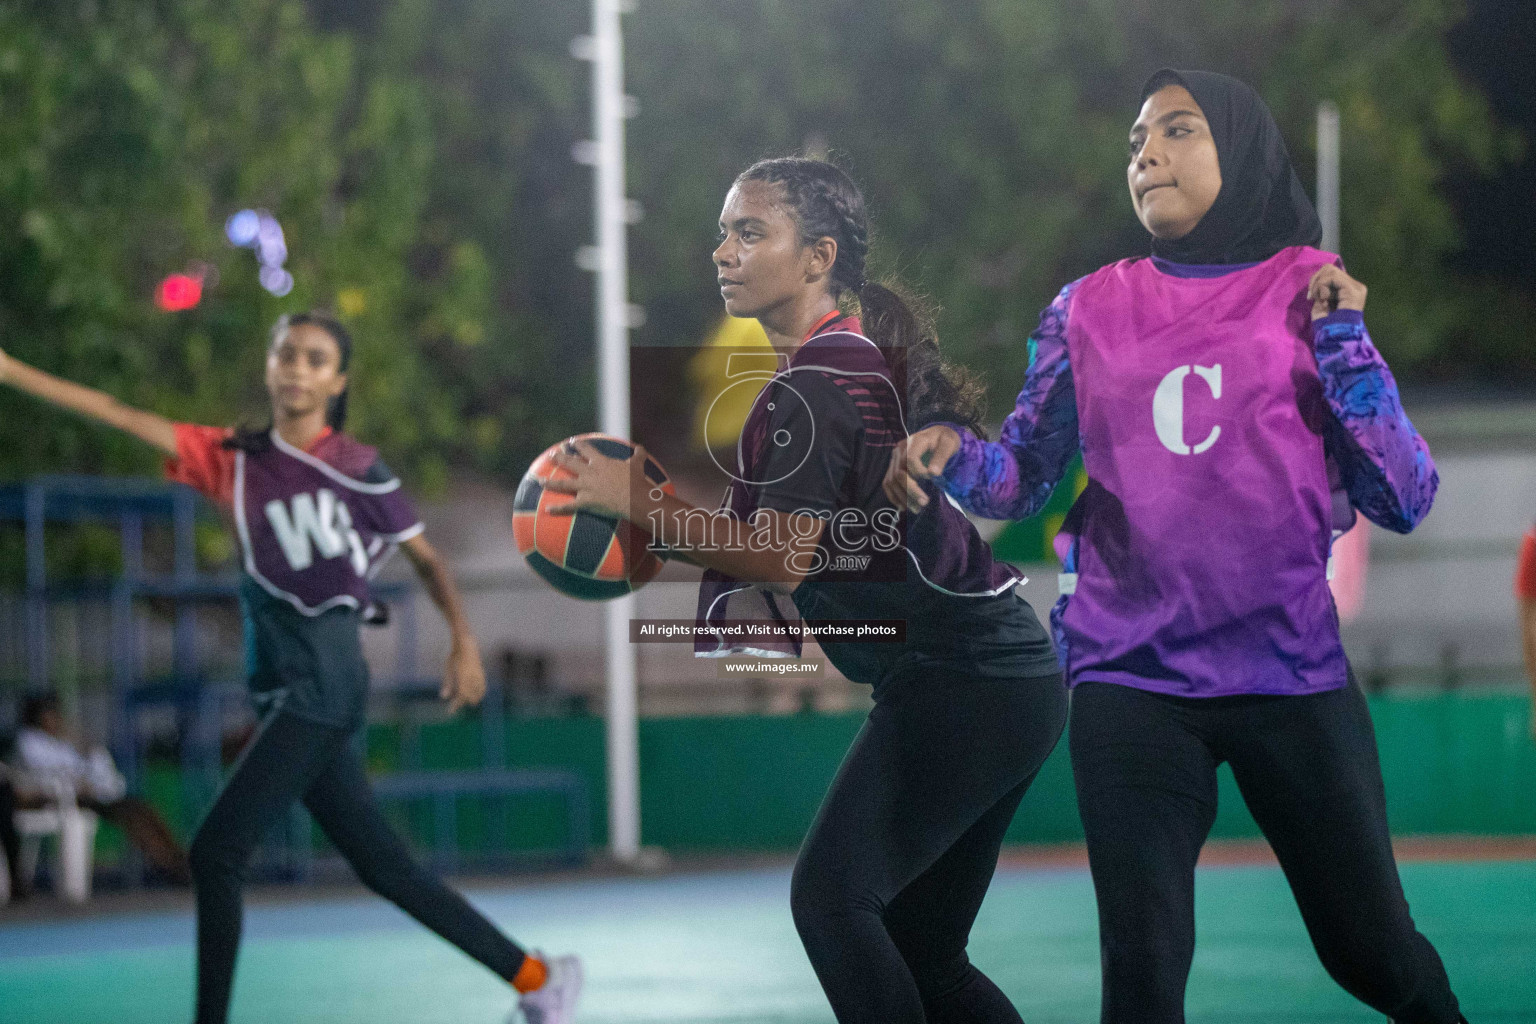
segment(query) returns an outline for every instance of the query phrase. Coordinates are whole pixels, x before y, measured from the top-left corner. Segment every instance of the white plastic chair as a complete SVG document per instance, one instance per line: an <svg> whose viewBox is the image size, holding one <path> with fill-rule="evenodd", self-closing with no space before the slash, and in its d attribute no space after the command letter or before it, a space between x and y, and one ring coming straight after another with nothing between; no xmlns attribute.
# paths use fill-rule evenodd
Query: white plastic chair
<svg viewBox="0 0 1536 1024"><path fill-rule="evenodd" d="M90 897L93 869L94 843L99 817L92 811L78 807L75 790L65 782L50 780L35 786L50 795L51 805L42 809L19 810L14 815L16 827L21 839L21 876L29 879L35 876L43 837L57 837L54 875L60 896L69 903L85 903ZM8 872L0 872L0 906L10 898Z"/></svg>

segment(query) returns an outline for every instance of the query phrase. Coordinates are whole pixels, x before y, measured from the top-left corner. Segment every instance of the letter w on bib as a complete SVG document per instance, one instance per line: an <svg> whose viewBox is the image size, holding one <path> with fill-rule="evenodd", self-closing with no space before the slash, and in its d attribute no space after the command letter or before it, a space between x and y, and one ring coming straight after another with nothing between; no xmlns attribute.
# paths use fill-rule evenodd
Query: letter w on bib
<svg viewBox="0 0 1536 1024"><path fill-rule="evenodd" d="M300 493L291 498L291 504L275 499L265 506L265 512L290 566L295 571L305 570L314 563L316 549L324 560L349 553L353 568L359 576L365 575L368 568L368 558L360 537L354 528L349 510L330 489L321 488L316 494Z"/></svg>

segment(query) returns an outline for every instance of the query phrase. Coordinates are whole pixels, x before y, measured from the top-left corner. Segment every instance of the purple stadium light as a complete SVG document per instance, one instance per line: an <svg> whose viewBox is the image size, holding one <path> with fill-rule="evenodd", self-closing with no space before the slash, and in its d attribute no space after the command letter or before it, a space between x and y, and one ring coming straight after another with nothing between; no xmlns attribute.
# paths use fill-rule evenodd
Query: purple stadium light
<svg viewBox="0 0 1536 1024"><path fill-rule="evenodd" d="M228 239L235 247L252 248L260 265L258 279L263 288L273 295L279 297L287 295L294 286L293 276L283 267L288 254L284 233L277 219L266 209L243 209L227 218L225 232Z"/></svg>
<svg viewBox="0 0 1536 1024"><path fill-rule="evenodd" d="M225 233L231 244L237 247L249 247L255 242L260 224L260 216L255 210L245 209L230 216L226 223Z"/></svg>
<svg viewBox="0 0 1536 1024"><path fill-rule="evenodd" d="M259 271L258 278L261 285L271 294L278 297L286 296L292 289L294 285L294 280L290 273L280 267L264 266Z"/></svg>
<svg viewBox="0 0 1536 1024"><path fill-rule="evenodd" d="M265 211L261 211L255 245L258 260L266 267L280 268L285 261L288 253L283 232L277 220L270 214Z"/></svg>

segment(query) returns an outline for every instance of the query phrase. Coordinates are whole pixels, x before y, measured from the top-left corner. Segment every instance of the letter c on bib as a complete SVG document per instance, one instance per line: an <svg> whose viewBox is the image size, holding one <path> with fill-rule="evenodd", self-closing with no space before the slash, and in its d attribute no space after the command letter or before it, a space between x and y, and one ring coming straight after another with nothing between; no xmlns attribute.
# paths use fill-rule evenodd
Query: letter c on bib
<svg viewBox="0 0 1536 1024"><path fill-rule="evenodd" d="M1183 388L1184 380L1192 371L1207 382L1214 399L1220 399L1222 390L1222 367L1218 364L1210 367L1184 365L1176 367L1163 378L1156 389L1153 400L1154 427L1161 443L1173 453L1183 455L1200 454L1210 449L1220 436L1221 426L1214 426L1207 438L1192 448L1184 442L1184 409Z"/></svg>

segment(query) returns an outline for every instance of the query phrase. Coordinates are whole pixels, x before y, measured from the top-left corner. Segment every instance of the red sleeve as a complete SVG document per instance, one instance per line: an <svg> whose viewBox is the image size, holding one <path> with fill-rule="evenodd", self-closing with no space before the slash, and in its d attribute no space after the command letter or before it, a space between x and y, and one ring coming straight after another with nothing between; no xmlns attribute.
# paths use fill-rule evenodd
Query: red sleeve
<svg viewBox="0 0 1536 1024"><path fill-rule="evenodd" d="M165 462L164 472L168 480L189 485L218 504L226 506L233 502L235 451L223 447L223 443L232 433L226 428L178 423L174 425L177 454Z"/></svg>
<svg viewBox="0 0 1536 1024"><path fill-rule="evenodd" d="M1526 532L1522 539L1515 579L1515 592L1518 599L1529 601L1536 601L1536 530Z"/></svg>

